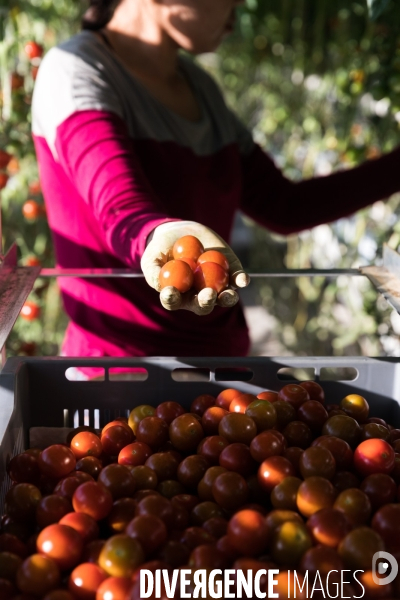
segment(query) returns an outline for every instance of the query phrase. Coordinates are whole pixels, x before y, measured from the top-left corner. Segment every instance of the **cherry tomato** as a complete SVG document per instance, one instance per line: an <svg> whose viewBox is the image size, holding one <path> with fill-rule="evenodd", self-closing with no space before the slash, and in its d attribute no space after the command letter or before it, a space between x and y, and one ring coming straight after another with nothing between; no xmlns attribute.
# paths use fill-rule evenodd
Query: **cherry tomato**
<svg viewBox="0 0 400 600"><path fill-rule="evenodd" d="M299 421L292 421L287 424L283 431L283 434L286 439L288 446L292 446L299 447L305 449L311 444L313 438L312 433L310 429L306 423Z"/></svg>
<svg viewBox="0 0 400 600"><path fill-rule="evenodd" d="M41 471L45 476L53 478L60 479L66 476L74 470L76 466L76 459L70 448L60 444L56 444L48 447L44 450L42 452L38 459L38 463Z"/></svg>
<svg viewBox="0 0 400 600"><path fill-rule="evenodd" d="M273 431L264 431L252 439L250 446L250 452L253 459L260 463L271 456L282 455L285 448L285 440L278 437L277 432Z"/></svg>
<svg viewBox="0 0 400 600"><path fill-rule="evenodd" d="M93 456L87 456L77 461L76 466L76 470L79 471L85 472L90 475L93 479L97 479L98 476L103 466L100 460Z"/></svg>
<svg viewBox="0 0 400 600"><path fill-rule="evenodd" d="M318 545L308 549L303 555L299 565L300 569L303 573L307 573L314 578L318 572L323 582L326 582L328 574L335 575L334 571L337 571L337 582L340 582L340 577L339 573L345 568L342 560L334 548L322 545ZM334 577L330 577L332 582L333 578Z"/></svg>
<svg viewBox="0 0 400 600"><path fill-rule="evenodd" d="M379 508L373 517L371 526L382 538L387 548L391 552L398 552L400 549L400 505L392 503Z"/></svg>
<svg viewBox="0 0 400 600"><path fill-rule="evenodd" d="M218 434L220 421L221 421L223 417L230 413L226 410L217 406L207 408L202 417L201 422L203 429L206 435L214 435Z"/></svg>
<svg viewBox="0 0 400 600"><path fill-rule="evenodd" d="M307 526L316 542L325 546L336 548L341 541L351 529L351 525L343 512L331 507L327 507L320 510L311 515L307 522Z"/></svg>
<svg viewBox="0 0 400 600"><path fill-rule="evenodd" d="M221 453L230 443L224 438L217 435L213 435L205 438L201 441L197 450L197 453L203 456L207 459L209 463L214 465L219 464L219 458Z"/></svg>
<svg viewBox="0 0 400 600"><path fill-rule="evenodd" d="M322 447L313 446L308 448L302 453L299 464L301 474L304 479L311 476L317 476L324 477L327 479L332 480L336 471L336 465L334 457L330 451Z"/></svg>
<svg viewBox="0 0 400 600"><path fill-rule="evenodd" d="M199 264L194 273L193 283L194 287L198 292L205 288L211 288L217 292L218 294L228 287L229 279L229 275L219 264L210 262Z"/></svg>
<svg viewBox="0 0 400 600"><path fill-rule="evenodd" d="M40 216L44 214L44 210L42 206L36 201L32 199L28 199L23 205L22 209L22 213L24 217L27 221L33 222L37 220Z"/></svg>
<svg viewBox="0 0 400 600"><path fill-rule="evenodd" d="M303 403L299 408L297 412L297 416L298 420L303 422L308 425L312 432L315 434L320 432L325 422L329 417L327 412L323 405L319 401L315 400L310 400Z"/></svg>
<svg viewBox="0 0 400 600"><path fill-rule="evenodd" d="M273 404L265 400L258 399L249 404L245 410L245 414L253 419L256 425L258 433L267 430L271 429L276 426L277 420L277 416L276 411Z"/></svg>
<svg viewBox="0 0 400 600"><path fill-rule="evenodd" d="M287 521L279 526L276 530L272 541L271 552L272 559L280 565L287 565L294 568L299 562L303 555L312 545L312 541L310 533L305 524L301 522L291 521Z"/></svg>
<svg viewBox="0 0 400 600"><path fill-rule="evenodd" d="M350 488L359 487L360 481L353 472L345 471L338 471L332 480L334 487L340 492Z"/></svg>
<svg viewBox="0 0 400 600"><path fill-rule="evenodd" d="M69 577L68 584L69 591L72 593L73 597L79 600L95 600L97 591L102 582L107 578L107 574L97 565L90 563L80 563L72 572Z"/></svg>
<svg viewBox="0 0 400 600"><path fill-rule="evenodd" d="M9 177L6 173L2 172L0 172L0 190L5 188L9 179Z"/></svg>
<svg viewBox="0 0 400 600"><path fill-rule="evenodd" d="M7 472L11 480L16 483L29 483L37 485L40 479L40 471L37 459L33 456L26 453L22 453L12 458L7 466Z"/></svg>
<svg viewBox="0 0 400 600"><path fill-rule="evenodd" d="M42 57L43 53L43 47L39 44L33 40L29 41L25 44L24 49L26 54L30 60Z"/></svg>
<svg viewBox="0 0 400 600"><path fill-rule="evenodd" d="M243 393L233 399L229 406L229 412L234 412L244 414L248 406L258 398L252 394L245 394Z"/></svg>
<svg viewBox="0 0 400 600"><path fill-rule="evenodd" d="M273 489L271 493L271 502L274 508L288 510L297 510L297 505L296 501L298 489L302 482L300 478L292 476L288 476L277 485Z"/></svg>
<svg viewBox="0 0 400 600"><path fill-rule="evenodd" d="M397 487L393 479L389 475L382 473L375 473L366 477L361 484L360 489L369 497L373 511L375 511L382 506L388 504L395 502L396 497Z"/></svg>
<svg viewBox="0 0 400 600"><path fill-rule="evenodd" d="M325 448L331 452L335 460L337 468L340 470L351 468L353 464L353 453L348 443L344 440L332 435L324 435L317 438L312 442L312 446L316 446Z"/></svg>
<svg viewBox="0 0 400 600"><path fill-rule="evenodd" d="M273 456L263 461L258 470L258 479L259 483L264 490L270 493L276 485L280 483L287 477L296 475L293 465L285 458L281 456Z"/></svg>
<svg viewBox="0 0 400 600"><path fill-rule="evenodd" d="M220 392L217 397L215 402L216 406L228 411L231 403L233 399L242 393L235 389L229 388Z"/></svg>
<svg viewBox="0 0 400 600"><path fill-rule="evenodd" d="M197 489L198 484L203 477L210 465L209 461L203 456L199 455L193 455L184 459L180 464L177 471L177 478L181 484L189 488Z"/></svg>
<svg viewBox="0 0 400 600"><path fill-rule="evenodd" d="M24 559L27 555L28 551L26 545L16 536L12 534L8 533L0 533L0 552L9 552L17 555Z"/></svg>
<svg viewBox="0 0 400 600"><path fill-rule="evenodd" d="M228 471L228 472L220 474L215 480L213 484L212 491L215 500L224 510L236 510L243 506L247 501L249 492L247 484L244 478L237 473Z"/></svg>
<svg viewBox="0 0 400 600"><path fill-rule="evenodd" d="M341 400L339 406L346 414L355 419L360 423L364 423L367 419L369 414L369 407L368 403L365 398L357 394L350 394Z"/></svg>
<svg viewBox="0 0 400 600"><path fill-rule="evenodd" d="M129 593L132 587L132 580L127 577L109 577L102 582L99 587L96 593L96 600L125 600L129 597Z"/></svg>
<svg viewBox="0 0 400 600"><path fill-rule="evenodd" d="M146 417L139 422L136 434L137 441L145 443L153 449L157 449L164 445L168 440L169 434L168 425L166 421L156 416Z"/></svg>
<svg viewBox="0 0 400 600"><path fill-rule="evenodd" d="M216 398L208 394L202 394L195 399L192 403L190 408L190 412L193 413L200 415L198 416L203 416L204 412L209 408L215 405Z"/></svg>
<svg viewBox="0 0 400 600"><path fill-rule="evenodd" d="M60 581L60 572L58 567L54 560L40 554L33 554L26 558L18 570L16 576L16 583L19 590L24 593L36 596L43 596L48 592L58 586Z"/></svg>
<svg viewBox="0 0 400 600"><path fill-rule="evenodd" d="M0 169L5 169L13 157L12 155L1 149L0 150Z"/></svg>
<svg viewBox="0 0 400 600"><path fill-rule="evenodd" d="M186 412L184 408L180 404L176 402L168 401L169 402L164 402L158 405L154 415L162 419L167 422L168 425L170 425L174 419Z"/></svg>
<svg viewBox="0 0 400 600"><path fill-rule="evenodd" d="M146 417L151 416L155 416L156 410L153 406L149 405L138 405L131 411L129 417L128 422L129 426L136 436L137 428L141 420Z"/></svg>
<svg viewBox="0 0 400 600"><path fill-rule="evenodd" d="M229 413L222 418L219 424L218 431L219 435L225 438L231 443L237 442L249 445L253 439L257 434L257 428L253 419L243 414L237 413Z"/></svg>
<svg viewBox="0 0 400 600"><path fill-rule="evenodd" d="M96 521L92 517L87 514L79 512L70 512L62 517L59 522L60 525L66 525L77 531L80 535L85 545L99 537L99 527Z"/></svg>
<svg viewBox="0 0 400 600"><path fill-rule="evenodd" d="M53 494L43 497L40 501L36 509L36 520L38 525L42 528L57 522L65 515L73 509L70 500L60 495Z"/></svg>
<svg viewBox="0 0 400 600"><path fill-rule="evenodd" d="M277 418L277 425L276 425L278 429L283 430L288 424L296 419L296 409L288 402L282 400L278 400L274 402L274 407L276 412Z"/></svg>
<svg viewBox="0 0 400 600"><path fill-rule="evenodd" d="M103 431L101 435L101 444L104 454L108 456L117 456L123 448L132 443L134 439L134 434L130 428L121 423L121 424L112 426Z"/></svg>
<svg viewBox="0 0 400 600"><path fill-rule="evenodd" d="M271 534L269 529L263 516L256 511L250 510L243 510L236 513L229 521L227 534L232 546L245 555L250 556L259 556L267 549Z"/></svg>
<svg viewBox="0 0 400 600"><path fill-rule="evenodd" d="M335 509L343 512L350 523L355 527L367 524L371 515L371 504L367 495L361 490L357 488L350 488L341 492L337 497L333 505Z"/></svg>
<svg viewBox="0 0 400 600"><path fill-rule="evenodd" d="M230 471L234 471L245 477L252 473L256 470L256 465L246 444L238 443L232 443L225 448L220 454L219 461L220 466L225 468Z"/></svg>
<svg viewBox="0 0 400 600"><path fill-rule="evenodd" d="M113 502L113 506L107 518L107 523L114 533L121 533L125 532L126 527L135 516L136 510L138 503L134 498L122 498Z"/></svg>
<svg viewBox="0 0 400 600"><path fill-rule="evenodd" d="M110 512L112 508L113 502L112 494L102 485L96 482L89 481L78 487L74 494L72 501L73 507L76 512L82 512L87 514L94 518L96 521L104 519Z"/></svg>
<svg viewBox="0 0 400 600"><path fill-rule="evenodd" d="M180 293L184 293L190 290L193 285L195 276L188 263L182 260L171 260L164 265L161 270L159 276L159 282L161 289L163 289L168 286L174 286Z"/></svg>
<svg viewBox="0 0 400 600"><path fill-rule="evenodd" d="M278 393L273 391L264 391L257 394L257 398L263 400L265 400L272 403L276 402L279 398L278 397Z"/></svg>
<svg viewBox="0 0 400 600"><path fill-rule="evenodd" d="M376 438L383 439L387 441L389 437L389 432L388 428L380 424L374 423L366 423L361 426L361 440L363 441L367 439Z"/></svg>
<svg viewBox="0 0 400 600"><path fill-rule="evenodd" d="M297 496L297 506L300 513L306 517L311 517L316 512L324 508L332 507L335 501L337 493L331 482L322 477L317 476L313 476L308 478L300 485Z"/></svg>
<svg viewBox="0 0 400 600"><path fill-rule="evenodd" d="M103 468L100 473L97 481L109 490L114 500L124 497L132 497L136 489L133 478L128 468L120 464L110 464Z"/></svg>
<svg viewBox="0 0 400 600"><path fill-rule="evenodd" d="M371 568L373 556L376 553L384 550L384 544L381 536L369 527L363 526L352 530L346 536L340 543L338 547L338 552L344 563L346 568L355 570L359 569L364 571Z"/></svg>
<svg viewBox="0 0 400 600"><path fill-rule="evenodd" d="M200 255L197 260L198 264L201 264L209 262L219 264L225 271L229 272L229 263L227 259L223 253L218 251L212 250L208 250Z"/></svg>
<svg viewBox="0 0 400 600"><path fill-rule="evenodd" d="M198 445L204 436L203 428L195 416L187 413L176 418L169 426L169 436L172 443L178 451L187 452L195 451Z"/></svg>
<svg viewBox="0 0 400 600"><path fill-rule="evenodd" d="M204 248L199 239L194 236L190 235L186 235L178 239L174 244L172 250L172 255L174 259L181 260L184 258L188 258L197 261L200 256L204 253Z"/></svg>
<svg viewBox="0 0 400 600"><path fill-rule="evenodd" d="M157 477L158 482L169 480L176 479L177 470L179 465L180 461L174 454L173 452L165 452L161 453L156 453L150 456L146 461L145 466L150 468L153 470Z"/></svg>
<svg viewBox="0 0 400 600"><path fill-rule="evenodd" d="M356 447L359 442L361 435L361 428L355 419L347 415L337 414L339 415L330 416L328 420L324 424L322 430L322 434L335 436L346 441L352 448Z"/></svg>
<svg viewBox="0 0 400 600"><path fill-rule="evenodd" d="M221 466L213 466L208 469L205 474L203 478L198 485L198 495L201 500L214 500L214 497L212 491L213 484L216 478L222 473L227 472L227 469Z"/></svg>
<svg viewBox="0 0 400 600"><path fill-rule="evenodd" d="M362 475L366 476L375 473L384 473L388 474L394 469L395 454L393 448L385 441L381 439L369 439L358 445L354 453L354 464L356 468Z"/></svg>
<svg viewBox="0 0 400 600"><path fill-rule="evenodd" d="M303 524L303 520L299 513L294 511L289 510L277 509L269 512L265 518L265 522L273 537L280 525L289 521L295 521Z"/></svg>
<svg viewBox="0 0 400 600"><path fill-rule="evenodd" d="M148 445L141 442L134 442L122 448L118 455L118 464L126 466L130 465L134 466L143 465L152 454L152 450Z"/></svg>
<svg viewBox="0 0 400 600"><path fill-rule="evenodd" d="M218 539L226 535L227 533L228 522L225 518L219 517L212 517L203 524L203 529L209 533L209 534Z"/></svg>
<svg viewBox="0 0 400 600"><path fill-rule="evenodd" d="M278 394L279 399L289 403L297 410L305 401L310 400L307 390L299 385L295 384L288 384L281 389Z"/></svg>
<svg viewBox="0 0 400 600"><path fill-rule="evenodd" d="M29 301L26 301L21 310L20 315L24 320L31 321L38 319L40 315L40 308L35 302L31 301L27 300Z"/></svg>
<svg viewBox="0 0 400 600"><path fill-rule="evenodd" d="M45 600L74 600L74 599L70 592L66 590L62 589L56 589L51 591L42 599ZM21 599L23 598L19 599L17 600L23 600Z"/></svg>
<svg viewBox="0 0 400 600"><path fill-rule="evenodd" d="M127 535L139 541L142 548L146 555L150 555L161 547L166 543L168 534L165 524L161 519L154 515L147 514L142 514L132 519L125 530Z"/></svg>
<svg viewBox="0 0 400 600"><path fill-rule="evenodd" d="M136 516L147 515L159 517L165 524L168 530L170 529L174 521L174 511L173 506L169 500L159 495L152 495L146 497L139 502L135 512Z"/></svg>
<svg viewBox="0 0 400 600"><path fill-rule="evenodd" d="M76 460L78 460L86 456L93 456L99 458L103 451L102 443L97 435L91 432L85 431L86 432L81 432L75 435L71 441L70 447L75 456Z"/></svg>
<svg viewBox="0 0 400 600"><path fill-rule="evenodd" d="M325 394L323 389L317 382L313 381L304 381L298 384L308 392L310 400L317 401L324 405L325 399Z"/></svg>
<svg viewBox="0 0 400 600"><path fill-rule="evenodd" d="M126 534L116 534L108 539L102 549L99 558L99 565L109 576L116 577L132 577L137 567L145 561L145 555L140 542L136 539Z"/></svg>
<svg viewBox="0 0 400 600"><path fill-rule="evenodd" d="M6 495L5 502L5 514L14 519L26 523L33 521L36 515L36 510L42 497L40 490L34 485L26 483L20 483L10 488Z"/></svg>
<svg viewBox="0 0 400 600"><path fill-rule="evenodd" d="M37 551L54 561L61 570L68 570L77 565L81 557L83 549L83 540L80 534L73 528L69 526L61 524L52 524L41 531L37 539Z"/></svg>

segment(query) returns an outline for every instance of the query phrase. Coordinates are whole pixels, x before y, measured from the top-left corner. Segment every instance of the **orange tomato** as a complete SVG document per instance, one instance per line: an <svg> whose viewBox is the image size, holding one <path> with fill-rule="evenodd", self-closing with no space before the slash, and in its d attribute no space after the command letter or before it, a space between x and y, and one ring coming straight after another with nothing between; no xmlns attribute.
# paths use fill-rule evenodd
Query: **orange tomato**
<svg viewBox="0 0 400 600"><path fill-rule="evenodd" d="M35 200L29 199L23 204L22 211L24 218L29 221L34 221L43 214L44 210Z"/></svg>
<svg viewBox="0 0 400 600"><path fill-rule="evenodd" d="M199 239L192 235L188 235L182 237L175 242L172 249L172 254L174 259L182 260L185 258L191 259L196 262L200 255L204 252L204 248Z"/></svg>
<svg viewBox="0 0 400 600"><path fill-rule="evenodd" d="M162 268L159 275L159 282L162 289L168 286L174 286L179 292L184 293L188 291L192 287L194 276L189 264L182 260L172 260L165 264Z"/></svg>
<svg viewBox="0 0 400 600"><path fill-rule="evenodd" d="M213 288L218 294L228 287L229 280L229 276L223 267L216 263L211 262L207 262L198 265L194 274L194 287L198 292L205 288Z"/></svg>
<svg viewBox="0 0 400 600"><path fill-rule="evenodd" d="M36 303L31 301L27 301L23 306L21 310L20 314L22 318L28 321L32 321L36 319L40 316L40 308Z"/></svg>
<svg viewBox="0 0 400 600"><path fill-rule="evenodd" d="M97 435L91 432L87 431L82 431L75 435L71 441L70 447L77 460L78 460L86 456L93 456L97 458L101 456L103 450L101 441Z"/></svg>
<svg viewBox="0 0 400 600"><path fill-rule="evenodd" d="M227 259L223 253L218 251L212 250L208 250L199 256L198 260L198 264L202 264L208 262L219 264L225 271L229 272L229 263Z"/></svg>

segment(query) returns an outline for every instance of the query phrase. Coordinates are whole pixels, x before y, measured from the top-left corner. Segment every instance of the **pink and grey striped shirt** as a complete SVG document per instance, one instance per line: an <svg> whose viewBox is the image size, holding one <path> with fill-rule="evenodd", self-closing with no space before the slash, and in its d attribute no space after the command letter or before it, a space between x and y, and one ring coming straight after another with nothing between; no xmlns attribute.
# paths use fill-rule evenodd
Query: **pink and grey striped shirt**
<svg viewBox="0 0 400 600"><path fill-rule="evenodd" d="M47 53L41 65L33 99L33 133L50 227L52 231L58 266L66 268L138 268L148 235L157 225L172 219L197 221L213 229L229 242L235 212L239 209L272 231L288 234L345 216L400 189L400 149L352 170L296 183L289 181L252 139L251 135L227 107L218 88L210 76L189 59L180 58L180 68L192 87L201 108L201 120L191 122L179 116L159 102L124 66L98 35L85 31ZM70 320L63 346L63 353L70 356L243 356L249 351L249 337L241 305L231 309L216 308L211 315L201 318L187 311L168 312L160 305L157 293L142 280L118 279L64 279L59 280L65 308Z"/></svg>

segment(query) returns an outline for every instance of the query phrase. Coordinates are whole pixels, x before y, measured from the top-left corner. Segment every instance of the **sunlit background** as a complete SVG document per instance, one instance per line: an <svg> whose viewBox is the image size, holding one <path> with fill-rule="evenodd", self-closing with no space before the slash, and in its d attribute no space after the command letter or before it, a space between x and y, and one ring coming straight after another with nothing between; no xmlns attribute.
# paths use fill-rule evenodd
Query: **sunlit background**
<svg viewBox="0 0 400 600"><path fill-rule="evenodd" d="M253 132L255 140L267 150L289 177L296 179L328 174L337 169L345 169L392 149L400 143L400 5L393 0L358 1L332 0L249 0L240 12L236 32L216 54L202 56L199 60L219 81L228 102ZM30 104L39 58L29 59L25 50L26 42L34 40L48 49L79 30L79 20L86 4L76 0L0 0L0 54L1 102L0 147L14 156L8 166L0 172L0 183L8 176L7 186L2 190L3 247L8 248L14 240L18 243L22 264L54 265L52 246L44 212L30 130ZM364 277L311 278L256 280L242 295L253 340L252 354L325 356L336 355L400 356L400 318L374 290ZM387 202L379 202L351 218L285 238L268 233L244 217L238 216L232 243L249 270L254 272L272 268L346 268L379 262L384 241L396 250L400 243L400 226L398 219L400 195L395 195ZM66 322L61 306L56 282L39 279L29 300L41 310L31 313L32 321L20 317L8 341L8 354L49 355L58 353Z"/></svg>

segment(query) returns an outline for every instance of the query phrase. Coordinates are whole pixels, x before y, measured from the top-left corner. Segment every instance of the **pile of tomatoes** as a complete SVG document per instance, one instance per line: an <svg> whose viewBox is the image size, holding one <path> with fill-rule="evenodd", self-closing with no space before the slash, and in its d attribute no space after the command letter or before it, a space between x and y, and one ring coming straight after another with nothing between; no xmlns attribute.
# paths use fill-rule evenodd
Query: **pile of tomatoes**
<svg viewBox="0 0 400 600"><path fill-rule="evenodd" d="M172 259L165 263L162 268L159 277L159 282L162 289L168 286L174 286L181 294L193 289L199 292L205 288L211 288L219 293L226 289L229 283L229 262L223 253L215 250L211 250L205 251L199 239L194 236L188 235L182 237L175 242L172 249Z"/></svg>
<svg viewBox="0 0 400 600"><path fill-rule="evenodd" d="M280 569L274 592L288 599L288 580L294 573L326 576L328 572L346 570L347 578L340 597L362 597L359 580L365 590L365 598L400 598L399 580L382 587L372 580L372 556L383 549L400 558L400 431L379 418L370 418L367 399L355 394L347 396L337 405L325 405L323 389L315 382L285 385L279 392L265 391L256 396L231 389L224 390L216 397L202 394L193 400L189 413L175 401L134 407L128 419L121 418L108 423L100 432L87 427L72 430L65 444L52 445L43 450L30 449L12 458L7 469L13 485L7 493L0 535L0 599L26 600L140 600L139 569L230 569L240 570ZM356 580L351 577L355 570L363 570ZM316 592L312 598L322 598L328 595ZM305 598L305 592L297 592L296 598ZM260 581L266 591L266 579Z"/></svg>

